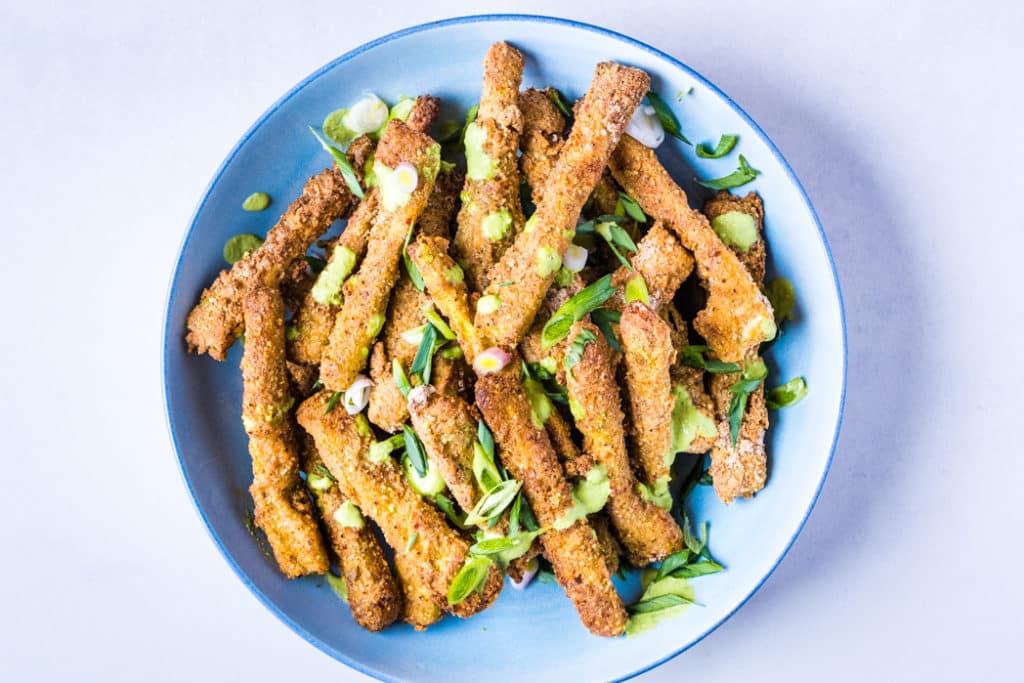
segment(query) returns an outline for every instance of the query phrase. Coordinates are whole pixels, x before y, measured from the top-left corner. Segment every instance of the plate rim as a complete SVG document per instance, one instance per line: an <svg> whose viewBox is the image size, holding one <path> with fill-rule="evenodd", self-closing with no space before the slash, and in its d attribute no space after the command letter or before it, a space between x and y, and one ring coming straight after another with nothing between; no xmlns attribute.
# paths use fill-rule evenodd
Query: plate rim
<svg viewBox="0 0 1024 683"><path fill-rule="evenodd" d="M409 35L444 27L467 24L512 21L553 24L599 34L643 50L681 70L725 101L765 143L798 191L812 218L829 265L836 297L841 331L841 381L835 428L827 460L818 484L796 529L768 570L744 598L699 636L670 653L614 681L624 681L645 673L678 656L701 642L735 614L755 595L776 570L803 530L820 496L833 462L845 411L848 365L848 342L845 309L840 281L828 239L808 194L785 157L764 130L724 91L684 62L640 40L608 28L567 18L526 13L499 13L466 15L422 23L392 32L360 45L328 62L301 80L270 106L245 132L231 149L213 174L193 212L175 258L167 290L160 365L166 423L173 447L179 474L189 493L192 505L218 550L240 580L267 609L299 636L328 656L365 675L384 681L401 680L364 664L318 638L277 607L253 582L225 547L208 517L199 504L196 492L186 472L171 405L169 366L172 309L177 295L177 281L186 249L211 194L229 165L252 136L279 109L321 75L375 47Z"/></svg>

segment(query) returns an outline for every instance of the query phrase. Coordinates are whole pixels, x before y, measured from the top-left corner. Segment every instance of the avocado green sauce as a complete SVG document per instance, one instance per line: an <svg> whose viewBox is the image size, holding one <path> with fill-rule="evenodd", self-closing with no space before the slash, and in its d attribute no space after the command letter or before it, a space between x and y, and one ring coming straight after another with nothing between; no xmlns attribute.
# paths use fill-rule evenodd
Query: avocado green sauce
<svg viewBox="0 0 1024 683"><path fill-rule="evenodd" d="M348 604L348 592L347 585L344 578L335 576L332 573L328 572L324 574L325 581L327 581L328 585L339 598Z"/></svg>
<svg viewBox="0 0 1024 683"><path fill-rule="evenodd" d="M584 478L575 484L572 495L574 503L573 508L563 515L552 527L558 530L563 530L572 526L575 522L599 511L604 507L610 494L610 484L605 466L597 463L587 474Z"/></svg>
<svg viewBox="0 0 1024 683"><path fill-rule="evenodd" d="M243 210L253 212L257 212L265 210L269 205L271 201L270 197L267 193L261 192L255 192L250 195L243 201L242 206Z"/></svg>
<svg viewBox="0 0 1024 683"><path fill-rule="evenodd" d="M492 179L496 172L497 163L483 149L483 145L486 139L486 133L478 123L474 122L467 125L464 138L467 163L467 177L472 180L479 181Z"/></svg>
<svg viewBox="0 0 1024 683"><path fill-rule="evenodd" d="M688 450L693 442L698 436L707 437L714 437L717 433L717 428L713 420L697 408L685 387L680 384L673 389L674 401L671 420L672 432L672 440L670 451L665 454L665 463L670 466L674 459L676 453Z"/></svg>
<svg viewBox="0 0 1024 683"><path fill-rule="evenodd" d="M653 486L648 486L643 483L637 483L637 489L640 494L642 499L659 507L667 510L671 509L673 501L668 486L670 478L666 475L657 479Z"/></svg>
<svg viewBox="0 0 1024 683"><path fill-rule="evenodd" d="M412 464L409 458L403 459L403 468L412 488L421 495L432 497L446 489L446 485L436 468L432 467L428 461L424 476L420 476Z"/></svg>
<svg viewBox="0 0 1024 683"><path fill-rule="evenodd" d="M365 525L365 521L359 508L350 500L346 500L337 508L333 514L334 520L342 526L357 529L362 529Z"/></svg>
<svg viewBox="0 0 1024 683"><path fill-rule="evenodd" d="M737 248L743 252L748 251L752 245L758 241L758 231L755 219L748 214L740 211L731 211L718 216L711 220L711 227L724 243Z"/></svg>
<svg viewBox="0 0 1024 683"><path fill-rule="evenodd" d="M690 604L680 604L655 611L636 613L632 614L627 623L625 632L627 636L631 637L650 630L663 620L680 614L689 608ZM640 602L650 600L665 595L675 595L681 597L689 603L693 602L695 595L694 590L685 579L668 576L649 584L641 597Z"/></svg>
<svg viewBox="0 0 1024 683"><path fill-rule="evenodd" d="M523 381L524 389L531 406L531 420L534 427L539 430L544 428L544 425L551 415L553 408L553 404L545 392L541 383L531 378L528 378Z"/></svg>
<svg viewBox="0 0 1024 683"><path fill-rule="evenodd" d="M561 257L557 251L551 247L544 246L537 249L536 260L536 265L538 276L545 278L555 273L561 268L562 262Z"/></svg>
<svg viewBox="0 0 1024 683"><path fill-rule="evenodd" d="M645 280L641 275L637 274L626 282L624 296L626 304L630 303L634 301L639 301L649 306L649 295Z"/></svg>
<svg viewBox="0 0 1024 683"><path fill-rule="evenodd" d="M481 230L483 234L488 240L495 241L505 238L508 234L512 225L512 217L509 211L504 209L500 209L489 214L481 221Z"/></svg>
<svg viewBox="0 0 1024 683"><path fill-rule="evenodd" d="M311 290L314 300L323 305L332 305L337 306L342 304L343 298L341 292L343 284L353 270L356 263L356 254L347 247L340 246L335 249L333 256L325 268L319 275Z"/></svg>

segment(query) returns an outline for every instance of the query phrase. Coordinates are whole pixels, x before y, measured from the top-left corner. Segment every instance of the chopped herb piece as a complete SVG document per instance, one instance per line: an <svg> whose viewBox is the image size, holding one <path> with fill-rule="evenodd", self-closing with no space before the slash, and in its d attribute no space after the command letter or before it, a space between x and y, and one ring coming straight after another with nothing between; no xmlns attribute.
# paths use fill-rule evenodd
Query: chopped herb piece
<svg viewBox="0 0 1024 683"><path fill-rule="evenodd" d="M492 562L486 558L469 556L463 566L454 578L449 588L447 598L448 604L453 606L459 604L473 593L482 589L486 582Z"/></svg>
<svg viewBox="0 0 1024 683"><path fill-rule="evenodd" d="M661 565L658 570L655 580L658 580L673 573L675 571L685 566L689 562L691 555L691 551L687 548L686 548L671 554L663 560Z"/></svg>
<svg viewBox="0 0 1024 683"><path fill-rule="evenodd" d="M723 571L724 567L716 562L709 560L704 560L683 566L672 573L674 577L686 579L717 573Z"/></svg>
<svg viewBox="0 0 1024 683"><path fill-rule="evenodd" d="M423 447L416 433L407 425L402 424L402 433L406 454L416 473L421 477L425 477L427 472L427 465L426 458Z"/></svg>
<svg viewBox="0 0 1024 683"><path fill-rule="evenodd" d="M324 150L329 152L335 160L342 175L351 193L360 199L365 199L365 194L360 186L357 178L349 160L344 152L331 145L318 134L315 129L309 126L309 129L320 143Z"/></svg>
<svg viewBox="0 0 1024 683"><path fill-rule="evenodd" d="M563 363L566 370L570 370L581 360L587 344L597 341L597 337L589 329L582 329L576 336L566 352Z"/></svg>
<svg viewBox="0 0 1024 683"><path fill-rule="evenodd" d="M486 495L481 498L467 516L466 521L467 525L477 525L498 515L512 503L521 486L519 481L512 479L502 482L489 491Z"/></svg>
<svg viewBox="0 0 1024 683"><path fill-rule="evenodd" d="M746 408L749 396L763 381L767 375L767 369L762 360L756 360L747 365L744 369L740 379L728 389L734 394L729 404L728 416L732 445L736 444L739 431Z"/></svg>
<svg viewBox="0 0 1024 683"><path fill-rule="evenodd" d="M414 546L418 540L418 532L414 531L409 538L405 548L406 552L410 551Z"/></svg>
<svg viewBox="0 0 1024 683"><path fill-rule="evenodd" d="M322 464L318 464L316 467L317 471L331 482L337 482L337 480L329 470Z"/></svg>
<svg viewBox="0 0 1024 683"><path fill-rule="evenodd" d="M649 295L645 280L641 275L637 274L626 282L624 293L624 298L626 305L634 301L639 301L650 307Z"/></svg>
<svg viewBox="0 0 1024 683"><path fill-rule="evenodd" d="M692 144L686 137L681 134L680 127L677 119L674 114L662 98L653 91L649 91L647 94L648 103L654 108L656 116L666 132L688 145Z"/></svg>
<svg viewBox="0 0 1024 683"><path fill-rule="evenodd" d="M574 118L573 110L566 104L559 90L550 87L547 92L550 99L551 99L555 106L566 119L571 122Z"/></svg>
<svg viewBox="0 0 1024 683"><path fill-rule="evenodd" d="M767 297L772 305L776 322L780 323L786 320L791 320L795 304L795 290L792 284L788 279L779 277L774 279L767 283L764 290Z"/></svg>
<svg viewBox="0 0 1024 683"><path fill-rule="evenodd" d="M392 366L393 374L393 378L404 398L408 398L408 395L412 388L411 384L403 368L400 359L394 358Z"/></svg>
<svg viewBox="0 0 1024 683"><path fill-rule="evenodd" d="M264 242L263 238L253 234L238 234L228 239L223 248L223 258L230 264L234 264L239 261L249 252L260 247Z"/></svg>
<svg viewBox="0 0 1024 683"><path fill-rule="evenodd" d="M742 154L739 157L740 165L738 169L729 175L719 178L704 181L699 179L697 183L712 190L718 190L734 188L744 185L752 181L759 175L760 171L750 166Z"/></svg>
<svg viewBox="0 0 1024 683"><path fill-rule="evenodd" d="M405 442L404 434L396 434L382 441L372 443L367 454L371 462L380 463L394 451L401 448Z"/></svg>
<svg viewBox="0 0 1024 683"><path fill-rule="evenodd" d="M634 220L640 223L646 222L647 218L636 200L623 191L619 191L618 196L625 213Z"/></svg>
<svg viewBox="0 0 1024 683"><path fill-rule="evenodd" d="M403 245L402 252L403 262L407 273L410 279L419 292L424 292L425 288L425 284L421 274L416 265L408 253L408 248L415 227L415 223L410 226Z"/></svg>
<svg viewBox="0 0 1024 683"><path fill-rule="evenodd" d="M483 420L478 420L477 439L487 456L493 461L495 457L495 442L491 431Z"/></svg>
<svg viewBox="0 0 1024 683"><path fill-rule="evenodd" d="M591 319L601 331L606 341L611 348L617 352L622 353L623 350L611 326L614 323L618 323L621 317L621 313L607 308L598 308L591 312Z"/></svg>
<svg viewBox="0 0 1024 683"><path fill-rule="evenodd" d="M480 489L485 492L489 492L501 484L502 478L494 461L493 456L489 456L484 448L480 443L474 443L474 454L472 462L472 470L475 478Z"/></svg>
<svg viewBox="0 0 1024 683"><path fill-rule="evenodd" d="M456 339L456 335L447 323L433 307L429 306L426 310L423 311L424 316L435 329L447 340L452 340Z"/></svg>
<svg viewBox="0 0 1024 683"><path fill-rule="evenodd" d="M622 248L632 253L637 253L638 249L628 232L624 229L618 220L603 220L614 216L602 216L592 229L603 238L615 256L629 271L634 269L618 249ZM586 223L579 227L586 228L590 227Z"/></svg>
<svg viewBox="0 0 1024 683"><path fill-rule="evenodd" d="M607 274L573 296L560 307L545 325L542 332L542 347L546 350L566 337L574 323L602 305L613 296L617 288L611 284L611 274Z"/></svg>
<svg viewBox="0 0 1024 683"><path fill-rule="evenodd" d="M465 530L469 528L465 523L465 516L460 514L456 511L454 502L443 494L437 493L434 498L435 505L444 512L451 522L461 529Z"/></svg>
<svg viewBox="0 0 1024 683"><path fill-rule="evenodd" d="M271 199L267 193L261 192L255 192L250 195L243 201L242 206L243 210L247 211L256 212L263 211L270 205Z"/></svg>
<svg viewBox="0 0 1024 683"><path fill-rule="evenodd" d="M431 380L433 356L439 347L437 329L432 325L427 325L424 331L416 354L409 371L410 375L419 375L424 384L429 384Z"/></svg>
<svg viewBox="0 0 1024 683"><path fill-rule="evenodd" d="M693 601L679 595L669 593L645 600L628 607L631 614L639 614L662 611L672 607L689 604L693 604Z"/></svg>
<svg viewBox="0 0 1024 683"><path fill-rule="evenodd" d="M739 139L737 135L726 134L721 136L714 150L711 150L705 143L701 143L696 146L696 152L699 157L704 158L717 159L726 156L734 147Z"/></svg>
<svg viewBox="0 0 1024 683"><path fill-rule="evenodd" d="M779 409L788 407L800 401L807 395L808 391L806 381L801 377L797 377L783 385L772 388L766 391L765 397L767 407L771 409Z"/></svg>
<svg viewBox="0 0 1024 683"><path fill-rule="evenodd" d="M331 395L325 408L324 413L325 415L331 412L336 406L340 400L344 392L334 391Z"/></svg>
<svg viewBox="0 0 1024 683"><path fill-rule="evenodd" d="M714 360L707 360L704 356L708 349L707 345L689 345L682 347L680 353L681 361L687 366L705 370L714 374L722 374L738 372L742 369L738 364Z"/></svg>

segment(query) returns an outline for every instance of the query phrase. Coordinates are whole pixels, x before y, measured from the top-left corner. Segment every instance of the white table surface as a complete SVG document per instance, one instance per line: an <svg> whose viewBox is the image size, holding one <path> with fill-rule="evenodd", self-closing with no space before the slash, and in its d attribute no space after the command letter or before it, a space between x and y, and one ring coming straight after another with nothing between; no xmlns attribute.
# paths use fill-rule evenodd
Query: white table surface
<svg viewBox="0 0 1024 683"><path fill-rule="evenodd" d="M779 569L742 611L692 650L639 679L645 681L1020 680L1024 450L1020 436L1022 371L1021 199L1024 194L1021 75L1024 16L1020 3L843 2L839 3L684 3L592 0L577 7L550 2L488 3L485 9L560 14L618 29L674 54L721 86L764 127L802 178L831 241L846 300L850 347L847 413L832 471L806 528ZM211 543L182 484L165 426L159 374L159 345L167 283L180 241L198 196L235 140L273 100L312 70L365 40L413 23L481 11L483 5L465 2L208 2L54 3L21 1L0 3L0 192L3 206L0 279L8 311L0 340L0 450L3 460L3 523L0 532L0 681L366 680L293 635L249 594Z"/></svg>

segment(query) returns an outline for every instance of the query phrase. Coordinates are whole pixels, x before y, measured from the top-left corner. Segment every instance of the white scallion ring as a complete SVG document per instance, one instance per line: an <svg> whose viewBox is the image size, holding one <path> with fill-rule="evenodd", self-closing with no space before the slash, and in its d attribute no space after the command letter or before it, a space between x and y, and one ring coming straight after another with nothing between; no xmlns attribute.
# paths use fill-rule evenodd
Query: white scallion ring
<svg viewBox="0 0 1024 683"><path fill-rule="evenodd" d="M365 376L360 374L352 384L345 392L343 402L346 412L350 415L355 415L361 412L366 407L368 403L373 382Z"/></svg>
<svg viewBox="0 0 1024 683"><path fill-rule="evenodd" d="M407 162L401 162L394 170L394 175L397 188L404 193L411 193L416 189L418 182L418 173L415 166L411 163Z"/></svg>
<svg viewBox="0 0 1024 683"><path fill-rule="evenodd" d="M475 370L480 374L492 374L498 372L508 365L512 359L512 355L498 347L491 347L477 354L473 364Z"/></svg>
<svg viewBox="0 0 1024 683"><path fill-rule="evenodd" d="M344 126L358 135L379 131L387 122L389 111L388 106L378 97L372 93L368 93L353 105L343 119Z"/></svg>
<svg viewBox="0 0 1024 683"><path fill-rule="evenodd" d="M654 107L647 105L640 105L636 109L626 127L625 132L647 147L656 148L664 141L665 131L655 113Z"/></svg>
<svg viewBox="0 0 1024 683"><path fill-rule="evenodd" d="M575 244L571 244L567 249L563 258L563 266L569 271L575 273L579 272L585 267L588 257L588 252L585 248Z"/></svg>

